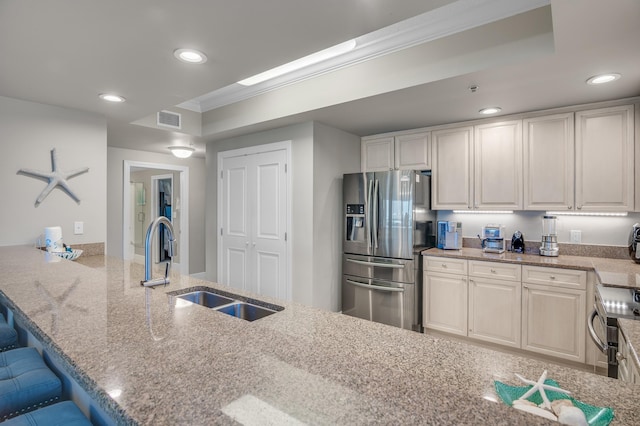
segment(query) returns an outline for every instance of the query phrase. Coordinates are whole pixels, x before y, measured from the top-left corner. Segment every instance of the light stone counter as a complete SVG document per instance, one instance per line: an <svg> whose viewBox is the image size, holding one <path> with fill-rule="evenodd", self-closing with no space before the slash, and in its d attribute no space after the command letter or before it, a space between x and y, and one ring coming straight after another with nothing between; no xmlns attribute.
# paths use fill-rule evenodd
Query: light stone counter
<svg viewBox="0 0 640 426"><path fill-rule="evenodd" d="M269 408L259 414L276 417L275 424L295 421L313 425L358 424L551 424L543 419L516 411L495 400L493 379L516 385L515 372L536 380L543 370L583 402L614 408L619 426L639 423L638 387L597 375L453 341L263 297L259 299L285 306L285 310L254 322L247 322L198 306L177 309L165 292L196 286L224 287L175 274L169 287L141 288L142 266L111 258L82 259L92 267L69 261L47 262L47 254L29 247L1 247L0 252L0 302L13 311L17 322L21 322L44 344L44 348L68 364L73 377L119 422L134 424L234 424L233 416L256 415L256 405ZM120 395L112 399L106 393L119 389Z"/></svg>

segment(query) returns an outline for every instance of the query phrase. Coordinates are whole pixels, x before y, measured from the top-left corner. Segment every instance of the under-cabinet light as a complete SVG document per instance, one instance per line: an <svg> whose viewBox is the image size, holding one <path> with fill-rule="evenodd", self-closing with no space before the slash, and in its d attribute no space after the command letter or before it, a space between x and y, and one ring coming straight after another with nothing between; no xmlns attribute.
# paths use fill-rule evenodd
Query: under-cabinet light
<svg viewBox="0 0 640 426"><path fill-rule="evenodd" d="M547 211L546 214L549 215L577 216L598 216L619 217L624 217L629 214L626 212L583 212L561 211Z"/></svg>
<svg viewBox="0 0 640 426"><path fill-rule="evenodd" d="M483 210L453 210L453 213L460 214L513 214L513 211L509 210L497 210L493 211Z"/></svg>

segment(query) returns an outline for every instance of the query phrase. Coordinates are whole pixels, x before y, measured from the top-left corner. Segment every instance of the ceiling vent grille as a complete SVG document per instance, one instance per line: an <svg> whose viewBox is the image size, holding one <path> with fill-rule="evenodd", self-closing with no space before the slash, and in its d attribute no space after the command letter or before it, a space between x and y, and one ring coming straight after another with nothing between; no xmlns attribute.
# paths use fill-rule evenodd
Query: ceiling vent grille
<svg viewBox="0 0 640 426"><path fill-rule="evenodd" d="M157 113L157 125L161 126L168 127L175 129L181 129L181 114L168 111L161 111Z"/></svg>

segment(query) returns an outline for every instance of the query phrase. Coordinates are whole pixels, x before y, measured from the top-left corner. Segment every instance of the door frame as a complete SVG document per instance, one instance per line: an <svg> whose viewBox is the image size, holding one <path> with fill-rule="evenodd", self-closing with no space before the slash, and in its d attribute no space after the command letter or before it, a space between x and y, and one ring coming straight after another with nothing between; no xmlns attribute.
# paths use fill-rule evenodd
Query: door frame
<svg viewBox="0 0 640 426"><path fill-rule="evenodd" d="M178 248L180 255L179 271L183 275L188 275L189 271L189 167L169 164L155 163L124 160L123 175L123 259L126 260L132 260L132 256L129 252L129 244L131 240L130 230L131 226L131 186L130 184L132 168L160 169L176 171L180 172L180 214L178 219L180 223L180 234L178 240Z"/></svg>
<svg viewBox="0 0 640 426"><path fill-rule="evenodd" d="M286 286L286 300L292 301L292 254L293 252L291 242L293 241L292 222L292 173L291 148L292 140L284 141L259 145L237 149L218 152L217 159L217 227L216 231L217 243L217 281L221 282L223 278L222 274L223 258L222 248L223 208L223 185L222 172L224 159L234 157L265 153L280 150L285 150L286 166L285 165L286 199L286 239L287 243L286 258L287 266L286 277L287 281Z"/></svg>

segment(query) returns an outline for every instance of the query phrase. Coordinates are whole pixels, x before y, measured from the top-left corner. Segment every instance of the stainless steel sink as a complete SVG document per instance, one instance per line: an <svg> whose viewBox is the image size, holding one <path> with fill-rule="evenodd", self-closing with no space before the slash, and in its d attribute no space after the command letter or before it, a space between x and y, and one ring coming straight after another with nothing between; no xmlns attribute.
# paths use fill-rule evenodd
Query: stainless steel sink
<svg viewBox="0 0 640 426"><path fill-rule="evenodd" d="M217 311L249 321L253 321L275 313L277 311L245 302L234 302L234 303L216 308Z"/></svg>
<svg viewBox="0 0 640 426"><path fill-rule="evenodd" d="M218 294L206 291L196 291L184 294L177 296L177 297L187 301L207 307L214 308L234 302L234 299L229 298Z"/></svg>
<svg viewBox="0 0 640 426"><path fill-rule="evenodd" d="M278 312L284 309L283 307L248 298L223 291L220 291L207 287L200 286L186 290L186 293L180 293L180 290L167 293L170 297L174 297L189 302L187 305L192 304L197 304L225 314L230 315L248 321L254 321L267 316Z"/></svg>

